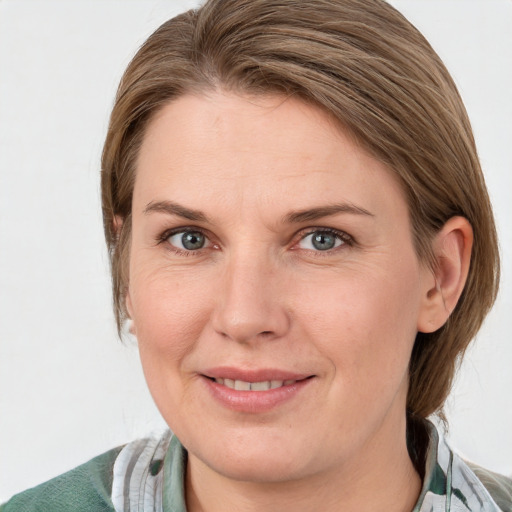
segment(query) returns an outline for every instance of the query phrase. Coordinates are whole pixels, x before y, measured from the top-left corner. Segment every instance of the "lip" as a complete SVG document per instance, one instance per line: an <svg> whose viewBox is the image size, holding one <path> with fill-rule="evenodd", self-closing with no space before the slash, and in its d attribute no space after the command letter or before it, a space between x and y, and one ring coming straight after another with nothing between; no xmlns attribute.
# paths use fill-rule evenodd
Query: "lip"
<svg viewBox="0 0 512 512"><path fill-rule="evenodd" d="M268 412L292 400L313 382L315 376L311 374L302 374L276 369L267 369L249 370L230 367L219 367L206 370L201 374L202 381L215 401L224 407L234 411L255 414ZM277 388L260 391L242 391L233 389L218 383L213 379L224 379L239 380L252 383L257 382L277 380L282 381L294 381L293 383Z"/></svg>
<svg viewBox="0 0 512 512"><path fill-rule="evenodd" d="M244 369L224 366L222 367L217 367L205 370L201 373L205 376L212 379L220 378L225 379L240 380L248 382L257 382L275 380L283 380L281 381L291 380L300 381L312 376L312 374L297 373L279 369Z"/></svg>

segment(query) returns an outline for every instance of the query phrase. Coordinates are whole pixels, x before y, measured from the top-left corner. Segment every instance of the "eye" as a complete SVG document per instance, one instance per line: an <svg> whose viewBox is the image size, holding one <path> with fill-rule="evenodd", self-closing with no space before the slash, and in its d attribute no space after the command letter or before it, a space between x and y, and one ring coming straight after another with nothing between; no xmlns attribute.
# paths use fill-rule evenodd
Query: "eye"
<svg viewBox="0 0 512 512"><path fill-rule="evenodd" d="M191 251L195 251L199 250L203 248L207 245L208 241L207 237L200 231L194 230L187 230L173 233L166 237L167 242L176 248L180 250Z"/></svg>
<svg viewBox="0 0 512 512"><path fill-rule="evenodd" d="M350 237L344 233L340 233L334 230L318 229L307 234L300 240L298 247L302 249L317 251L326 251L334 249L348 242Z"/></svg>

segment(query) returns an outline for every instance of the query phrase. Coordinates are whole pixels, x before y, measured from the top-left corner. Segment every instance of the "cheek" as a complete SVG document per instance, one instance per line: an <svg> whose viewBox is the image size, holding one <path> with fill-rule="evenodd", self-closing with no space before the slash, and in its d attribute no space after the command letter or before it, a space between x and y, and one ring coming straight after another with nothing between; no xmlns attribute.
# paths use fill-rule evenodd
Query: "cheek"
<svg viewBox="0 0 512 512"><path fill-rule="evenodd" d="M203 330L210 316L208 298L212 292L193 279L184 279L169 270L145 272L142 266L139 271L131 276L130 295L132 297L133 317L142 367L149 390L162 415L172 428L178 427L172 423L177 411L187 406L187 398L191 396L188 391L193 382L186 370L190 354L194 351Z"/></svg>
<svg viewBox="0 0 512 512"><path fill-rule="evenodd" d="M311 338L316 339L321 349L332 361L337 370L347 379L357 381L362 388L367 386L372 387L377 383L388 379L394 382L402 377L407 368L416 333L416 322L419 300L418 275L416 266L412 264L408 267L404 265L399 269L379 267L367 267L363 273L354 271L322 281L316 280L315 286L307 286L308 290L299 292L297 296L308 297L307 305L302 305L303 317L307 319L303 325L308 331Z"/></svg>
<svg viewBox="0 0 512 512"><path fill-rule="evenodd" d="M133 313L132 318L135 328L141 352L141 357L148 356L150 352L156 356L169 356L174 360L180 360L192 349L210 315L210 306L209 299L213 292L209 290L208 282L198 276L176 272L164 267L155 270L149 266L139 265L136 272L132 272L132 279L130 285L130 295ZM169 360L165 357L162 361Z"/></svg>

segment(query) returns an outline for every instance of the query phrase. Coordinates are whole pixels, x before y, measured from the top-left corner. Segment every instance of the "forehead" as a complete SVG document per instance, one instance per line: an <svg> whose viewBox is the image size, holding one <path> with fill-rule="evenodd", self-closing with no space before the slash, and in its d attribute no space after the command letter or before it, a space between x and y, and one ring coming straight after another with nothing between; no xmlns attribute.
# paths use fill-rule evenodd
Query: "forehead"
<svg viewBox="0 0 512 512"><path fill-rule="evenodd" d="M186 194L188 200L198 203L211 201L215 196L221 203L228 198L231 203L239 202L247 207L253 198L261 204L280 202L291 207L293 202L364 202L378 208L384 197L383 190L404 202L398 181L386 167L358 146L352 137L324 111L295 98L279 96L243 96L226 93L216 93L203 96L185 95L164 106L149 123L138 157L134 201L165 199L164 195Z"/></svg>

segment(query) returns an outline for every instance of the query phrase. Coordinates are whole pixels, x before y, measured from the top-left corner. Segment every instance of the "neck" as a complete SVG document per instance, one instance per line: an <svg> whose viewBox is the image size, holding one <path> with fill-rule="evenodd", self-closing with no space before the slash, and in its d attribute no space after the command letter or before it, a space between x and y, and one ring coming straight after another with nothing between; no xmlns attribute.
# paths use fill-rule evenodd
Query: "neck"
<svg viewBox="0 0 512 512"><path fill-rule="evenodd" d="M411 512L417 500L421 489L421 480L412 463L407 450L404 419L400 429L389 432L384 432L368 442L353 460L347 460L342 465L327 471L290 481L268 482L249 482L234 480L218 473L193 456L189 456L186 489L188 512L223 512L227 510L236 510L242 512L267 511L292 512L310 512L317 511L320 503L323 511L366 512L381 510L392 512ZM389 443L389 434L394 438L394 443ZM382 442L387 438L387 444Z"/></svg>

